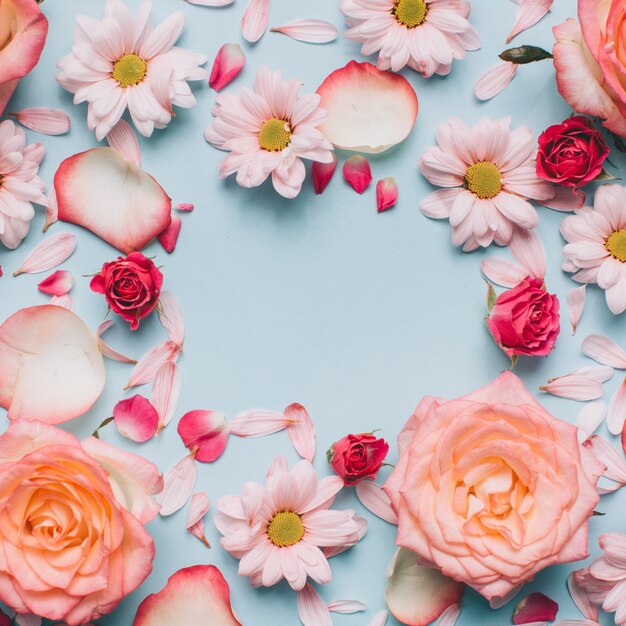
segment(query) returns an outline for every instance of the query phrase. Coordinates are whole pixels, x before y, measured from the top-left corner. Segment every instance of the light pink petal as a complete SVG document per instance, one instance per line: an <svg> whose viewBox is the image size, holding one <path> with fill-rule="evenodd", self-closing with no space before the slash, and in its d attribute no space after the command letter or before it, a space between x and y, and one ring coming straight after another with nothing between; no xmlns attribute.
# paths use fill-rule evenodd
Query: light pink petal
<svg viewBox="0 0 626 626"><path fill-rule="evenodd" d="M586 285L579 286L581 287L570 289L567 294L567 300L569 316L572 327L572 334L575 334L578 325L583 314L586 300Z"/></svg>
<svg viewBox="0 0 626 626"><path fill-rule="evenodd" d="M168 425L179 403L182 386L182 381L179 368L174 362L166 362L161 366L157 372L153 382L152 395L152 402L156 410L158 417L158 429L160 430Z"/></svg>
<svg viewBox="0 0 626 626"><path fill-rule="evenodd" d="M539 235L533 230L527 230L516 228L509 243L509 247L513 255L521 266L531 277L544 279L546 268L545 250Z"/></svg>
<svg viewBox="0 0 626 626"><path fill-rule="evenodd" d="M324 555L327 559L342 553L351 548L357 544L351 543L350 544L341 546L334 546L324 547L323 550ZM367 520L359 515L354 515L352 519L357 525L358 530L357 532L358 536L357 543L365 536L368 526Z"/></svg>
<svg viewBox="0 0 626 626"><path fill-rule="evenodd" d="M607 406L603 400L597 400L585 404L579 412L577 417L576 424L579 428L578 435L579 442L582 443L595 432L606 416Z"/></svg>
<svg viewBox="0 0 626 626"><path fill-rule="evenodd" d="M360 155L353 155L344 163L343 170L344 179L350 184L357 193L362 194L372 181L372 177L368 160Z"/></svg>
<svg viewBox="0 0 626 626"><path fill-rule="evenodd" d="M387 71L381 71L368 62L360 63L351 60L346 66L331 73L316 91L321 97L320 105L328 112L329 117L321 124L320 128L328 140L339 148L366 153L379 153L384 151L406 139L413 127L418 113L418 101L414 90L403 76Z"/></svg>
<svg viewBox="0 0 626 626"><path fill-rule="evenodd" d="M576 374L569 374L552 380L545 385L540 387L541 390L556 396L579 401L585 401L599 399L603 394L603 388L601 383L588 376Z"/></svg>
<svg viewBox="0 0 626 626"><path fill-rule="evenodd" d="M214 62L209 80L209 84L214 90L218 92L233 81L242 70L245 64L246 58L242 48L237 44L224 44L219 50Z"/></svg>
<svg viewBox="0 0 626 626"><path fill-rule="evenodd" d="M588 596L584 590L577 582L573 572L568 575L567 584L570 595L573 601L585 618L594 622L598 622L598 605L591 602Z"/></svg>
<svg viewBox="0 0 626 626"><path fill-rule="evenodd" d="M51 108L38 107L32 108L24 109L16 113L9 113L13 116L24 126L36 132L48 135L61 135L69 131L70 127L70 119L65 112Z"/></svg>
<svg viewBox="0 0 626 626"><path fill-rule="evenodd" d="M368 626L385 626L387 622L388 617L388 613L386 610L382 610L377 613L373 617Z"/></svg>
<svg viewBox="0 0 626 626"><path fill-rule="evenodd" d="M167 333L170 340L181 350L183 345L185 332L184 318L178 302L173 292L165 290L160 292L158 310L160 321Z"/></svg>
<svg viewBox="0 0 626 626"><path fill-rule="evenodd" d="M580 368L570 373L587 376L596 380L602 383L606 382L612 378L614 374L614 369L607 365L593 365L589 366L585 366Z"/></svg>
<svg viewBox="0 0 626 626"><path fill-rule="evenodd" d="M269 435L282 430L294 422L283 414L278 412L263 410L250 410L239 414L232 419L230 423L230 432L234 435L241 437L253 437Z"/></svg>
<svg viewBox="0 0 626 626"><path fill-rule="evenodd" d="M137 137L131 126L124 120L119 120L107 135L106 139L110 147L116 150L128 160L134 162L137 166L141 166L141 151Z"/></svg>
<svg viewBox="0 0 626 626"><path fill-rule="evenodd" d="M22 263L20 267L13 275L17 276L23 273L37 273L46 271L59 265L69 258L75 250L77 242L76 236L69 233L60 233L45 238L29 253Z"/></svg>
<svg viewBox="0 0 626 626"><path fill-rule="evenodd" d="M160 516L167 516L174 513L183 507L192 494L196 481L196 473L195 455L192 453L185 457L164 474L164 482L163 491L155 496L155 500L161 505L159 512Z"/></svg>
<svg viewBox="0 0 626 626"><path fill-rule="evenodd" d="M607 422L607 426L610 433L614 435L621 435L624 428L624 422L626 419L626 378L624 380L612 397L608 405Z"/></svg>
<svg viewBox="0 0 626 626"><path fill-rule="evenodd" d="M318 593L310 583L306 583L303 589L297 592L297 601L298 613L300 620L304 626L332 626L332 621L329 609L326 604Z"/></svg>
<svg viewBox="0 0 626 626"><path fill-rule="evenodd" d="M622 457L612 445L605 439L598 435L594 435L585 441L584 446L594 454L598 459L602 463L607 467L603 475L609 479L617 482L621 484L626 484L626 464Z"/></svg>
<svg viewBox="0 0 626 626"><path fill-rule="evenodd" d="M515 287L525 279L528 275L526 271L517 265L503 258L495 257L491 257L481 262L481 270L485 277L495 284L509 288Z"/></svg>
<svg viewBox="0 0 626 626"><path fill-rule="evenodd" d="M387 494L383 491L381 486L371 481L362 481L356 485L356 494L362 505L370 511L382 519L392 524L398 525L398 520L397 516L391 507L391 503Z"/></svg>
<svg viewBox="0 0 626 626"><path fill-rule="evenodd" d="M337 28L332 24L324 20L318 19L300 18L302 19L295 19L281 26L270 28L271 32L278 32L300 41L311 43L322 44L331 42L337 39L338 33Z"/></svg>
<svg viewBox="0 0 626 626"><path fill-rule="evenodd" d="M515 36L534 25L543 18L550 9L554 0L520 0L519 7L517 11L514 24L512 29L505 42L509 43Z"/></svg>
<svg viewBox="0 0 626 626"><path fill-rule="evenodd" d="M518 69L518 65L507 61L501 61L488 69L479 77L474 86L474 93L477 98L484 101L493 98L506 88L514 77Z"/></svg>
<svg viewBox="0 0 626 626"><path fill-rule="evenodd" d="M227 6L233 3L235 0L185 0L190 4L199 6L216 7L220 7Z"/></svg>
<svg viewBox="0 0 626 626"><path fill-rule="evenodd" d="M161 233L157 237L159 242L167 253L172 253L175 249L182 225L182 219L177 215L172 212L171 221L168 227Z"/></svg>
<svg viewBox="0 0 626 626"><path fill-rule="evenodd" d="M270 6L270 0L249 0L242 18L242 36L249 42L253 43L259 40L266 30L269 22Z"/></svg>
<svg viewBox="0 0 626 626"><path fill-rule="evenodd" d="M50 304L63 307L73 312L73 298L68 294L60 296L52 296L49 301L49 305Z"/></svg>
<svg viewBox="0 0 626 626"><path fill-rule="evenodd" d="M120 434L136 442L141 443L149 440L156 434L159 419L155 407L144 397L140 395L135 395L131 397L120 401L115 406L113 410L114 422Z"/></svg>
<svg viewBox="0 0 626 626"><path fill-rule="evenodd" d="M524 598L519 602L514 611L513 618L513 624L517 625L522 624L528 624L532 622L542 622L546 621L551 622L555 619L559 608L558 604L550 598L540 592L535 592Z"/></svg>
<svg viewBox="0 0 626 626"><path fill-rule="evenodd" d="M335 600L327 604L329 611L341 614L351 614L367 610L367 605L361 601L353 600Z"/></svg>
<svg viewBox="0 0 626 626"><path fill-rule="evenodd" d="M562 211L566 212L570 211L574 211L582 208L586 200L586 194L580 189L574 190L570 187L564 186L554 187L555 194L551 199L545 200L538 200L539 203L544 206L558 211Z"/></svg>
<svg viewBox="0 0 626 626"><path fill-rule="evenodd" d="M316 438L315 429L311 417L305 408L301 405L297 403L291 403L284 411L285 417L291 422L287 428L288 436L299 455L310 462L312 462L315 454L316 444Z"/></svg>
<svg viewBox="0 0 626 626"><path fill-rule="evenodd" d="M334 152L332 153L333 159L330 163L313 162L312 167L312 176L315 192L317 194L321 194L325 189L334 175L338 161Z"/></svg>
<svg viewBox="0 0 626 626"><path fill-rule="evenodd" d="M45 222L42 231L45 233L51 225L58 221L58 206L55 191L53 187L48 194L48 204L45 209Z"/></svg>
<svg viewBox="0 0 626 626"><path fill-rule="evenodd" d="M598 334L591 334L584 339L582 346L583 353L598 362L618 369L626 369L626 352L618 345L606 336Z"/></svg>
<svg viewBox="0 0 626 626"><path fill-rule="evenodd" d="M0 405L8 410L9 419L35 419L52 424L64 422L87 412L102 393L105 382L105 369L97 338L75 314L65 308L51 305L43 305L22 309L8 318L0 327Z"/></svg>
<svg viewBox="0 0 626 626"><path fill-rule="evenodd" d="M137 361L115 350L102 340L101 335L113 324L113 320L108 320L99 325L96 333L101 351L103 355L115 361L133 364L137 364Z"/></svg>
<svg viewBox="0 0 626 626"><path fill-rule="evenodd" d="M399 548L395 553L387 573L387 586L385 594L387 605L392 614L401 622L405 624L413 624L426 625L436 619L450 606L459 602L464 590L464 585L448 578L435 568L419 564L417 555L403 548Z"/></svg>
<svg viewBox="0 0 626 626"><path fill-rule="evenodd" d="M437 619L433 624L433 626L455 626L456 623L460 614L461 608L460 604L456 603L449 606Z"/></svg>
<svg viewBox="0 0 626 626"><path fill-rule="evenodd" d="M73 275L69 271L63 270L58 270L40 282L37 286L42 293L55 296L62 296L68 293L71 289L74 283Z"/></svg>
<svg viewBox="0 0 626 626"><path fill-rule="evenodd" d="M132 626L173 626L177 624L188 626L203 624L214 626L242 626L233 613L230 602L230 592L228 584L218 569L212 565L196 565L179 570L170 577L164 589L157 593L147 596L140 604Z"/></svg>
<svg viewBox="0 0 626 626"><path fill-rule="evenodd" d="M92 149L64 160L57 171L54 184L57 196L59 219L83 226L124 253L140 250L169 226L171 219L171 200L159 184L149 175L114 149L104 147Z"/></svg>
<svg viewBox="0 0 626 626"><path fill-rule="evenodd" d="M192 212L194 209L194 204L188 203L180 203L175 206L176 210L184 212Z"/></svg>
<svg viewBox="0 0 626 626"><path fill-rule="evenodd" d="M125 389L145 384L154 380L157 373L163 365L168 362L174 362L178 359L179 351L178 346L171 341L166 341L149 350L137 363L130 377Z"/></svg>
<svg viewBox="0 0 626 626"><path fill-rule="evenodd" d="M213 410L192 410L183 415L178 423L177 430L185 446L195 453L196 459L201 462L211 463L218 459L226 448L229 432L229 427L223 414Z"/></svg>
<svg viewBox="0 0 626 626"><path fill-rule="evenodd" d="M388 177L378 181L376 187L377 209L379 213L390 209L396 204L398 196L398 191L397 184L394 177Z"/></svg>
<svg viewBox="0 0 626 626"><path fill-rule="evenodd" d="M203 517L208 512L210 505L208 495L204 492L199 492L192 495L188 511L187 521L186 525L187 531L196 537L208 547L210 547L205 535L204 530Z"/></svg>

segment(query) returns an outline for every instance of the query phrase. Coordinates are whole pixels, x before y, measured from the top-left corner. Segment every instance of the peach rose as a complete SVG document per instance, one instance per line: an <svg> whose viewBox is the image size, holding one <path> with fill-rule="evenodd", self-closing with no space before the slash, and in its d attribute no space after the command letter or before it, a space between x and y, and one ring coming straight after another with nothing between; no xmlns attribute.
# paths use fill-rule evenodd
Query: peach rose
<svg viewBox="0 0 626 626"><path fill-rule="evenodd" d="M588 519L598 501L595 485L604 468L594 456L578 444L576 427L552 417L527 391L520 380L510 372L505 372L491 384L458 400L447 401L430 397L424 397L399 436L400 460L384 487L399 518L397 543L431 562L447 576L469 585L491 601L513 595L521 585L546 566L587 557Z"/></svg>
<svg viewBox="0 0 626 626"><path fill-rule="evenodd" d="M624 0L578 0L578 10L580 23L571 18L553 29L556 41L553 51L559 92L576 112L599 117L605 120L604 124L610 130L622 136L626 136L626 8Z"/></svg>
<svg viewBox="0 0 626 626"><path fill-rule="evenodd" d="M0 0L0 115L2 114L20 79L33 69L39 60L46 39L48 28L48 21L42 13L36 0Z"/></svg>
<svg viewBox="0 0 626 626"><path fill-rule="evenodd" d="M91 437L81 443L71 434L40 422L18 420L11 423L7 432L0 436L0 600L19 613L30 613L54 620L61 620L71 626L81 625L110 612L122 598L138 587L150 573L155 550L153 542L143 525L153 518L159 509L149 496L162 490L162 480L157 468L150 462Z"/></svg>

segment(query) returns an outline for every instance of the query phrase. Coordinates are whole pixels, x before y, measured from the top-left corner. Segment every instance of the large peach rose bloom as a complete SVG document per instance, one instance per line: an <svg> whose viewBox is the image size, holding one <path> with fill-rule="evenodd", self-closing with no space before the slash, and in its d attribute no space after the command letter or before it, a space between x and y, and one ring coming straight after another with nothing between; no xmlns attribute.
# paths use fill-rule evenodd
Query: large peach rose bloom
<svg viewBox="0 0 626 626"><path fill-rule="evenodd" d="M553 29L556 41L553 51L559 92L576 112L599 117L605 120L604 124L609 130L626 137L626 3L622 0L578 0L579 21L569 19Z"/></svg>
<svg viewBox="0 0 626 626"><path fill-rule="evenodd" d="M19 420L11 423L7 432L0 436L0 600L20 613L30 613L76 626L90 621L110 612L122 598L138 587L150 573L155 552L153 541L143 526L157 514L158 507L149 496L162 490L162 479L156 466L140 457L121 450L92 437L81 443L72 435L52 426L37 422Z"/></svg>
<svg viewBox="0 0 626 626"><path fill-rule="evenodd" d="M491 601L512 596L521 585L546 566L587 557L588 521L598 500L595 485L604 468L594 456L578 444L576 427L552 417L527 391L520 380L510 372L505 372L491 384L460 399L450 401L429 397L424 397L399 436L400 460L384 487L399 518L397 543L437 566L445 575L469 585Z"/></svg>

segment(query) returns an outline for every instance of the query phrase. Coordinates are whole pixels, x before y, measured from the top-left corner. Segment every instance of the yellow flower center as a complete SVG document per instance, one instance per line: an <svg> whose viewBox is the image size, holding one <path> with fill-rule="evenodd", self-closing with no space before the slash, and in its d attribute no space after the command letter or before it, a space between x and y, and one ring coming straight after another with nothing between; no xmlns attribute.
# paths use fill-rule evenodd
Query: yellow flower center
<svg viewBox="0 0 626 626"><path fill-rule="evenodd" d="M123 87L127 87L136 85L142 82L146 75L147 71L147 63L142 58L135 54L127 54L122 57L114 64L113 68L112 77Z"/></svg>
<svg viewBox="0 0 626 626"><path fill-rule="evenodd" d="M622 262L626 262L626 229L621 229L612 233L605 242L605 247L612 256Z"/></svg>
<svg viewBox="0 0 626 626"><path fill-rule="evenodd" d="M269 524L267 530L268 537L273 544L279 547L286 547L291 546L299 542L305 534L305 528L299 515L293 512L279 512L273 518Z"/></svg>
<svg viewBox="0 0 626 626"><path fill-rule="evenodd" d="M422 24L425 20L428 8L425 0L397 0L393 9L392 12L399 23L410 29L414 28Z"/></svg>
<svg viewBox="0 0 626 626"><path fill-rule="evenodd" d="M482 199L490 199L496 196L502 190L502 177L501 173L494 163L485 161L474 164L469 167L466 173L465 179L469 190Z"/></svg>
<svg viewBox="0 0 626 626"><path fill-rule="evenodd" d="M258 136L259 144L262 149L269 151L281 151L289 145L291 134L291 127L287 121L277 118L271 118L263 124Z"/></svg>

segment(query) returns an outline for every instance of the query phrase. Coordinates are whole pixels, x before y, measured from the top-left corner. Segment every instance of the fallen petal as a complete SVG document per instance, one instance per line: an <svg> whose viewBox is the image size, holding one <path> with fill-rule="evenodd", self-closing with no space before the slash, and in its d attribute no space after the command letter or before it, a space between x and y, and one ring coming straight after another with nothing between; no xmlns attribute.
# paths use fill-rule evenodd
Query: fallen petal
<svg viewBox="0 0 626 626"><path fill-rule="evenodd" d="M248 4L244 12L242 19L242 35L248 42L253 43L259 40L266 30L269 22L270 4L270 0L249 0Z"/></svg>
<svg viewBox="0 0 626 626"><path fill-rule="evenodd" d="M378 181L376 187L377 209L379 213L387 210L395 206L398 196L398 191L397 184L394 177L388 177Z"/></svg>
<svg viewBox="0 0 626 626"><path fill-rule="evenodd" d="M573 371L565 376L573 375L581 375L595 380L601 383L606 382L612 378L614 374L614 370L612 367L604 365L594 365L590 366L585 366ZM549 383L562 377L556 377L549 380Z"/></svg>
<svg viewBox="0 0 626 626"><path fill-rule="evenodd" d="M578 414L576 424L579 427L578 438L581 444L589 437L593 434L605 418L607 410L607 405L602 399L597 401L589 402L584 405Z"/></svg>
<svg viewBox="0 0 626 626"><path fill-rule="evenodd" d="M311 43L322 44L331 42L337 39L338 33L337 28L332 24L324 20L303 18L301 19L295 19L281 26L271 28L271 32L278 32L300 41Z"/></svg>
<svg viewBox="0 0 626 626"><path fill-rule="evenodd" d="M557 378L538 389L559 397L580 401L594 400L603 396L603 388L601 383L587 376L576 374L570 374Z"/></svg>
<svg viewBox="0 0 626 626"><path fill-rule="evenodd" d="M156 433L159 419L155 407L144 397L138 394L120 401L115 406L113 410L114 422L120 434L138 443L142 443L152 438Z"/></svg>
<svg viewBox="0 0 626 626"><path fill-rule="evenodd" d="M49 304L62 307L67 309L73 312L73 300L71 296L67 294L60 296L52 296L49 301Z"/></svg>
<svg viewBox="0 0 626 626"><path fill-rule="evenodd" d="M191 212L195 209L194 204L188 203L180 203L175 206L176 210L184 212Z"/></svg>
<svg viewBox="0 0 626 626"><path fill-rule="evenodd" d="M303 626L332 626L332 621L329 609L319 594L311 584L307 582L302 590L297 592L297 600L298 614Z"/></svg>
<svg viewBox="0 0 626 626"><path fill-rule="evenodd" d="M42 292L49 295L60 296L67 294L71 289L74 283L73 275L69 271L63 270L58 270L40 282L37 287Z"/></svg>
<svg viewBox="0 0 626 626"><path fill-rule="evenodd" d="M224 415L216 411L208 410L193 410L184 414L178 423L177 430L185 446L192 451L196 449L196 459L201 462L211 463L218 459L224 451L228 439L229 429Z"/></svg>
<svg viewBox="0 0 626 626"><path fill-rule="evenodd" d="M318 195L322 193L325 189L334 175L338 161L334 151L333 154L333 160L329 163L313 162L312 167L312 175L315 192Z"/></svg>
<svg viewBox="0 0 626 626"><path fill-rule="evenodd" d="M359 500L363 506L380 518L392 524L397 525L398 521L397 516L391 507L391 503L388 496L384 491L381 486L371 481L362 481L356 485L356 493Z"/></svg>
<svg viewBox="0 0 626 626"><path fill-rule="evenodd" d="M586 193L579 189L574 190L573 188L564 186L553 187L555 194L551 199L538 201L543 206L559 211L573 211L582 208L586 200Z"/></svg>
<svg viewBox="0 0 626 626"><path fill-rule="evenodd" d="M48 135L59 135L64 134L70 130L70 117L65 113L57 109L41 107L36 107L22 110L16 113L8 113L17 119L20 124L36 132Z"/></svg>
<svg viewBox="0 0 626 626"><path fill-rule="evenodd" d="M182 225L182 220L177 214L172 213L169 226L161 233L157 237L159 242L167 253L172 253L175 249Z"/></svg>
<svg viewBox="0 0 626 626"><path fill-rule="evenodd" d="M479 77L474 86L474 94L480 100L484 101L493 98L506 88L514 77L518 69L518 65L507 61L502 61L489 68Z"/></svg>
<svg viewBox="0 0 626 626"><path fill-rule="evenodd" d="M509 248L516 259L521 266L531 277L543 279L546 272L546 265L545 250L542 242L538 234L533 230L527 230L516 228L509 244Z"/></svg>
<svg viewBox="0 0 626 626"><path fill-rule="evenodd" d="M269 435L282 430L294 422L281 413L263 410L250 410L239 414L232 419L230 423L230 430L231 434L241 437L253 437Z"/></svg>
<svg viewBox="0 0 626 626"><path fill-rule="evenodd" d="M206 492L199 492L192 495L189 507L186 527L189 532L203 542L210 549L210 545L207 540L204 531L203 517L208 512L210 504Z"/></svg>
<svg viewBox="0 0 626 626"><path fill-rule="evenodd" d="M582 316L584 310L586 298L586 284L570 290L567 294L567 301L570 321L572 326L572 334L575 334L579 322Z"/></svg>
<svg viewBox="0 0 626 626"><path fill-rule="evenodd" d="M481 270L484 276L492 282L503 287L512 288L516 286L528 277L528 272L516 264L511 262L506 259L497 257L492 257L481 261Z"/></svg>
<svg viewBox="0 0 626 626"><path fill-rule="evenodd" d="M190 4L199 6L216 7L220 7L227 6L233 3L235 0L185 0Z"/></svg>
<svg viewBox="0 0 626 626"><path fill-rule="evenodd" d="M76 248L77 240L75 235L68 233L60 233L45 238L29 253L22 263L20 267L13 275L17 276L24 273L37 273L46 271L59 265L69 258Z"/></svg>
<svg viewBox="0 0 626 626"><path fill-rule="evenodd" d="M139 166L141 165L141 151L137 137L133 129L125 120L121 119L117 123L105 137L110 147L118 151L123 157Z"/></svg>
<svg viewBox="0 0 626 626"><path fill-rule="evenodd" d="M375 614L375 615L370 622L368 626L384 626L387 622L388 617L388 613L386 610L382 610Z"/></svg>
<svg viewBox="0 0 626 626"><path fill-rule="evenodd" d="M433 624L433 626L455 626L456 623L460 614L461 609L460 604L456 603L449 606L439 617Z"/></svg>
<svg viewBox="0 0 626 626"><path fill-rule="evenodd" d="M135 364L137 363L137 360L127 356L120 352L114 349L101 339L99 339L99 345L101 353L108 358L115 361L124 363Z"/></svg>
<svg viewBox="0 0 626 626"><path fill-rule="evenodd" d="M598 435L593 435L582 444L595 455L606 467L606 469L603 475L607 478L621 484L626 484L626 464L615 448L605 439Z"/></svg>
<svg viewBox="0 0 626 626"><path fill-rule="evenodd" d="M624 422L626 419L626 377L621 385L616 391L609 402L607 418L607 426L610 433L614 435L623 435Z"/></svg>
<svg viewBox="0 0 626 626"><path fill-rule="evenodd" d="M137 363L130 377L125 389L145 384L152 381L161 367L168 362L176 362L179 354L179 350L175 343L171 341L166 341L156 346L147 352Z"/></svg>
<svg viewBox="0 0 626 626"><path fill-rule="evenodd" d="M171 341L181 350L183 345L185 332L184 318L178 302L175 296L172 292L164 290L160 292L158 308L159 318Z"/></svg>
<svg viewBox="0 0 626 626"><path fill-rule="evenodd" d="M51 225L58 221L58 205L56 196L56 192L53 187L48 194L48 204L45 208L45 222L42 231L45 233Z"/></svg>
<svg viewBox="0 0 626 626"><path fill-rule="evenodd" d="M168 425L179 403L182 386L182 381L179 368L174 362L166 362L159 368L154 379L152 391L152 402L156 410L158 417L158 429L160 430Z"/></svg>
<svg viewBox="0 0 626 626"><path fill-rule="evenodd" d="M354 189L357 193L362 194L364 190L368 187L372 180L369 162L365 158L360 155L353 155L344 163L343 170L343 174L345 179Z"/></svg>
<svg viewBox="0 0 626 626"><path fill-rule="evenodd" d="M297 403L292 403L284 411L285 417L291 422L287 428L287 433L294 447L300 456L310 462L313 462L316 446L316 436L314 426L310 416L305 408L301 405Z"/></svg>
<svg viewBox="0 0 626 626"><path fill-rule="evenodd" d="M323 553L326 558L330 558L344 552L357 544L351 543L350 545L323 547ZM352 518L358 526L358 536L357 543L365 536L368 527L368 523L366 519L360 516L355 514Z"/></svg>
<svg viewBox="0 0 626 626"><path fill-rule="evenodd" d="M574 574L572 571L567 578L567 584L570 595L573 601L585 618L597 623L599 614L598 605L591 602L587 594L578 583Z"/></svg>
<svg viewBox="0 0 626 626"><path fill-rule="evenodd" d="M209 80L209 86L218 92L233 81L242 70L245 64L246 58L242 49L238 44L230 43L222 46L218 52L214 62Z"/></svg>
<svg viewBox="0 0 626 626"><path fill-rule="evenodd" d="M586 337L582 344L582 350L585 355L600 363L619 369L626 369L626 352L618 345L606 336L598 334L593 334Z"/></svg>
<svg viewBox="0 0 626 626"><path fill-rule="evenodd" d="M342 614L351 614L367 610L367 605L361 601L353 600L336 600L328 603L327 608L332 612Z"/></svg>
<svg viewBox="0 0 626 626"><path fill-rule="evenodd" d="M163 491L155 496L157 503L161 505L159 512L160 516L167 516L174 513L183 507L192 494L196 479L196 466L194 458L194 452L186 456L163 475L164 482Z"/></svg>
<svg viewBox="0 0 626 626"><path fill-rule="evenodd" d="M557 603L542 593L535 592L520 601L514 610L513 619L513 624L517 625L522 624L527 624L533 622L547 621L550 622L555 620L559 607Z"/></svg>
<svg viewBox="0 0 626 626"><path fill-rule="evenodd" d="M508 43L516 36L534 25L543 18L550 9L554 0L520 0L519 7L517 11L514 24L512 30L505 41Z"/></svg>

